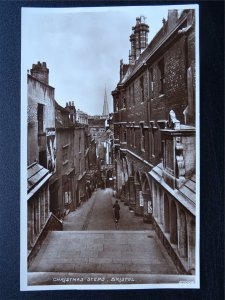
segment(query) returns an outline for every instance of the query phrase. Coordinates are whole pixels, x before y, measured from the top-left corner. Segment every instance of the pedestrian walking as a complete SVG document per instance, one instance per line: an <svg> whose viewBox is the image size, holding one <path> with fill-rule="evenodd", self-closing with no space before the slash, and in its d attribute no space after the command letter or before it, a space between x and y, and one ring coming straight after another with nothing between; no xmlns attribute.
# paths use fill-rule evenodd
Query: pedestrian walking
<svg viewBox="0 0 225 300"><path fill-rule="evenodd" d="M120 218L120 212L119 214L120 208L120 204L119 206L118 201L117 199L114 205L113 204L114 212L115 222L117 223Z"/></svg>

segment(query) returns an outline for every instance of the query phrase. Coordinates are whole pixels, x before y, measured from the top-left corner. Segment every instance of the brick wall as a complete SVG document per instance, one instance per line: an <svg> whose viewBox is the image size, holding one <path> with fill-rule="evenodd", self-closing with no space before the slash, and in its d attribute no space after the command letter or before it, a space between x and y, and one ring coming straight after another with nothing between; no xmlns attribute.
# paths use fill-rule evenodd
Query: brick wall
<svg viewBox="0 0 225 300"><path fill-rule="evenodd" d="M147 108L148 90L147 71L146 71L137 78L126 88L127 102L127 121L130 122L134 122L138 125L141 120L147 120ZM140 81L143 80L143 97L142 99L141 86ZM134 91L134 95L129 93L129 88L130 88ZM134 89L132 86L134 83ZM134 102L133 100L133 96L135 100ZM144 101L141 100L143 99Z"/></svg>
<svg viewBox="0 0 225 300"><path fill-rule="evenodd" d="M193 69L193 77L195 77L195 33L193 28L189 30L187 34L181 34L175 33L173 37L167 41L167 46L160 49L147 61L142 60L147 57L146 52L150 52L156 47L158 42L167 34L167 22L162 29L158 33L145 51L145 55L140 57L139 61L135 62L135 66L131 66L131 75L138 66L143 68L138 73L134 74L124 83L118 86L117 90L112 93L114 100L114 108L118 107L119 112L115 119L119 122L127 122L127 135L128 139L127 148L143 158L153 162L158 160L161 154L161 139L159 129L152 130L148 121L155 121L156 125L158 120L168 120L169 111L173 109L178 119L183 125L185 121L183 113L188 104L187 77L187 70L191 65ZM147 128L144 135L146 147L145 152L141 151L140 145L142 136L140 127L137 127L142 120ZM192 18L190 14L188 21L182 20L179 30L192 23ZM123 141L123 129L117 130L117 126L115 126L115 138L119 133L119 140ZM135 145L133 145L132 130L128 129L136 124L135 133ZM126 110L122 110L124 96L126 99Z"/></svg>
<svg viewBox="0 0 225 300"><path fill-rule="evenodd" d="M183 123L184 123L183 111L187 105L187 90L186 73L187 71L185 65L185 38L183 37L177 41L170 49L165 55L166 67L165 66L166 72L165 76L166 82L165 81L166 88L165 86L166 92L166 110L165 112L167 116L170 110L174 110L176 114L178 119Z"/></svg>

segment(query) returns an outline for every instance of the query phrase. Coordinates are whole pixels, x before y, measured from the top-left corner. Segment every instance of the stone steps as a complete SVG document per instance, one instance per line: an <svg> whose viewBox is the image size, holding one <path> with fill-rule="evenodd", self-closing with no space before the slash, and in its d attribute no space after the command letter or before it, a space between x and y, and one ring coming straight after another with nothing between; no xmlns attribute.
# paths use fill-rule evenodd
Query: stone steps
<svg viewBox="0 0 225 300"><path fill-rule="evenodd" d="M155 235L154 231L146 231L76 231L55 231L49 232L37 256L32 263L28 272L65 272L80 273L123 274L177 274L176 268Z"/></svg>

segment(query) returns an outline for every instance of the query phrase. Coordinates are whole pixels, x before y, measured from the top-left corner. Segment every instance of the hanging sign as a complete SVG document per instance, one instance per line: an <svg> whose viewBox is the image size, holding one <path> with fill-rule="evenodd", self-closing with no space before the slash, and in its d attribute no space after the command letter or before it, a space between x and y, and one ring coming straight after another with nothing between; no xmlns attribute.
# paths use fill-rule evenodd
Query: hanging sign
<svg viewBox="0 0 225 300"><path fill-rule="evenodd" d="M56 137L55 128L46 128L47 146L47 166L50 172L55 173L56 171Z"/></svg>

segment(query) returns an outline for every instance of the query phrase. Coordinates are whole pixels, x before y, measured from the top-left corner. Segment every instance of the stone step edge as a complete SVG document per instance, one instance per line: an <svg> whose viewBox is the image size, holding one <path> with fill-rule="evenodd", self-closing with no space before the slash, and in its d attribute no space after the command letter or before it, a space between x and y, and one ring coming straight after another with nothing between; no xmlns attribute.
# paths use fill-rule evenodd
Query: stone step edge
<svg viewBox="0 0 225 300"><path fill-rule="evenodd" d="M75 233L80 234L90 234L105 233L103 234L111 233L120 234L120 233L124 234L141 233L150 233L152 234L156 232L153 230L120 230L87 230L79 231L73 230L75 231L64 230L66 231L50 231L52 232L62 234L64 233L67 234Z"/></svg>

